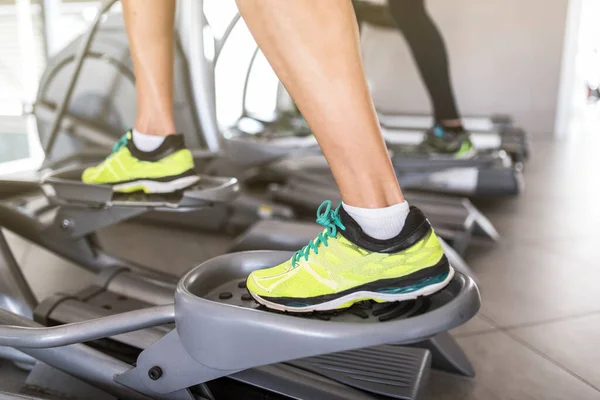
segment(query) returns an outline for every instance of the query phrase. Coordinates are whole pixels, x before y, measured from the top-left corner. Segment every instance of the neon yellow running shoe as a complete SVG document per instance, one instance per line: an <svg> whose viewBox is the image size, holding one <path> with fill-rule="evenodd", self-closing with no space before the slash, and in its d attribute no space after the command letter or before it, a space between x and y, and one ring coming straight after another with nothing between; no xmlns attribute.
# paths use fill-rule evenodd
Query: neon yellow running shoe
<svg viewBox="0 0 600 400"><path fill-rule="evenodd" d="M317 210L317 222L325 227L323 232L289 260L275 267L252 271L247 280L247 288L256 301L269 308L282 311L301 312L322 311L346 308L359 301L372 300L379 302L389 302L413 299L419 296L430 295L444 288L452 279L454 272L445 255L438 239L424 214L417 207L411 207L403 229L396 237L388 240L379 240L366 235L357 223L339 206L333 211L330 201L325 201Z"/></svg>
<svg viewBox="0 0 600 400"><path fill-rule="evenodd" d="M175 134L167 136L159 148L150 152L143 152L136 147L133 141L131 132L127 132L115 145L112 153L99 165L85 169L82 175L82 182L89 184L111 184L115 192L128 193L139 191L147 193L169 193L184 189L196 183L199 179L194 170L194 163L192 153L185 147L183 134Z"/></svg>

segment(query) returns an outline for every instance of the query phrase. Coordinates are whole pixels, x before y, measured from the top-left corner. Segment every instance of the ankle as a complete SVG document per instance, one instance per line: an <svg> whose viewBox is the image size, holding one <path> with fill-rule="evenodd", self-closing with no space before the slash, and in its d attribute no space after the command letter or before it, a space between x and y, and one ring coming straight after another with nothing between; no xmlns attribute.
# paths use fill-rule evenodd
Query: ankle
<svg viewBox="0 0 600 400"><path fill-rule="evenodd" d="M165 120L140 116L136 121L134 129L140 133L147 135L158 136L167 136L176 133L175 123L171 120Z"/></svg>
<svg viewBox="0 0 600 400"><path fill-rule="evenodd" d="M352 204L353 207L368 209L377 209L389 207L405 201L402 196L396 196L388 197L384 196L372 197L360 197L342 196L344 205Z"/></svg>
<svg viewBox="0 0 600 400"><path fill-rule="evenodd" d="M348 181L339 181L338 188L344 203L363 208L382 208L391 206L405 201L403 194L400 188L395 174L390 167L390 174L385 174L375 170L363 170L366 174L361 174L357 173L352 175L352 180Z"/></svg>

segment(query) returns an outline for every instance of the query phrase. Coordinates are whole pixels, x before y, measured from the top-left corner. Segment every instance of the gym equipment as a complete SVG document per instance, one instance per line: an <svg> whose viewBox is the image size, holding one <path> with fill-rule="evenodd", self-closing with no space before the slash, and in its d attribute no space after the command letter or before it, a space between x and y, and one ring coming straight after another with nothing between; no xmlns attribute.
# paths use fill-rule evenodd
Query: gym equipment
<svg viewBox="0 0 600 400"><path fill-rule="evenodd" d="M524 190L523 167L523 160L527 158L521 145L511 146L508 132L506 141L491 146L490 150L480 149L475 157L468 159L460 159L422 154L415 151L415 146L423 137L423 132L412 131L413 136L417 135L417 142L405 143L403 135L382 126L382 131L392 158L398 179L404 189L442 193L465 196L510 196L518 194ZM246 103L247 87L244 88L243 114L238 121L228 132L229 140L225 143L232 143L241 148L243 142L256 142L263 146L267 143L276 143L280 146L286 146L291 149L303 146L304 152L284 159L283 163L293 163L296 171L303 168L328 170L325 160L318 152L316 139L308 134L306 123L286 91L280 84L277 93L277 110L268 120L254 115L247 110ZM247 68L253 68L254 57ZM294 136L294 132L300 132L299 138ZM507 151L514 155L509 157ZM302 161L297 158L307 158Z"/></svg>
<svg viewBox="0 0 600 400"><path fill-rule="evenodd" d="M463 124L466 130L476 133L482 134L495 132L503 134L507 130L514 127L514 122L510 116L498 114L487 117L466 117L462 118ZM428 129L434 125L434 120L432 116L424 114L387 114L379 113L380 122L386 127L412 129Z"/></svg>
<svg viewBox="0 0 600 400"><path fill-rule="evenodd" d="M243 283L249 271L277 264L292 255L288 252L265 251L233 253L212 259L193 269L178 282L165 279L160 273L114 265L96 269L99 273L95 284L75 294L54 296L36 306L36 300L0 232L1 263L0 268L3 301L0 313L0 346L15 349L14 359L42 361L33 366L33 379L48 373L48 365L109 394L125 399L159 398L168 399L218 398L236 393L239 398L251 398L256 392L289 398L323 399L420 398L431 360L429 351L422 348L400 346L419 342L438 351L433 357L447 356L439 362L453 362L470 367L464 355L446 332L471 318L479 309L479 295L473 280L458 272L446 288L433 296L396 304L360 304L344 312L296 316L265 311L247 297ZM53 235L82 236L93 224L100 225L154 208L166 208L173 212L184 212L230 199L237 191L237 182L226 178L207 180L202 187L189 189L176 198L116 195L106 186L80 184L81 167L55 171L44 182L45 193L57 206ZM29 316L33 309L37 320L50 326L45 328L20 315ZM67 390L71 385L62 385L60 389ZM171 305L175 292L175 306Z"/></svg>
<svg viewBox="0 0 600 400"><path fill-rule="evenodd" d="M415 151L414 143L408 144L404 141L405 135L398 133L403 131L386 128L381 126L399 181L404 189L434 192L465 196L511 196L519 194L524 188L524 181L522 172L523 162L527 157L519 139L520 131L513 129L506 129L506 138L499 143L493 144L489 150L479 148L477 155L470 159L460 159L422 154ZM284 158L283 163L294 164L294 170L319 168L329 171L324 158L319 155L315 138L309 135L310 131L306 123L284 88L279 84L277 92L277 109L269 119L261 118L249 112L246 106L247 84L244 88L242 114L237 123L228 130L226 143L242 148L244 142L256 142L262 146L272 143L292 149L301 146L305 149L303 153ZM258 53L257 47L248 66L248 78ZM420 141L423 137L423 132L411 131ZM492 135L485 136L493 139ZM511 137L518 137L514 141ZM238 153L243 156L243 151Z"/></svg>
<svg viewBox="0 0 600 400"><path fill-rule="evenodd" d="M323 229L320 225L295 221L284 221L270 218L277 210L266 210L268 202L253 206L267 217L256 222L248 220L256 214L246 208L253 205L254 198L239 193L239 183L230 179L205 177L206 182L222 183L231 187L224 186L218 189L225 197L220 201L211 203L211 207L180 207L169 206L157 207L155 203L146 208L136 207L90 207L65 207L47 198L48 191L63 193L66 189L71 190L79 201L88 197L101 195L95 187L76 182L83 169L79 162L75 162L76 167L65 166L53 174L60 177L64 174L72 179L59 179L57 184L50 185L56 178L50 178L44 186L47 193L42 192L38 183L30 177L19 179L15 178L0 180L0 220L5 228L26 239L94 272L117 266L126 266L134 271L144 270L140 266L108 254L101 245L95 233L101 228L131 218L144 218L145 213L151 215L152 222L161 221L210 232L240 233L230 251L258 249L275 250L296 250L302 247ZM446 245L449 259L456 269L472 277L476 276L457 253ZM96 202L108 199L108 186L103 186L101 194L105 197L93 198ZM168 200L173 196L162 196L162 198ZM276 205L283 210L289 210ZM458 247L458 242L453 244Z"/></svg>
<svg viewBox="0 0 600 400"><path fill-rule="evenodd" d="M466 130L471 133L470 137L476 149L480 151L505 151L515 163L522 163L528 160L531 154L531 141L529 135L521 129L505 123L498 123L495 116L488 118L471 118L467 117L462 119ZM407 115L386 115L379 113L379 119L385 139L390 143L408 145L414 145L420 143L423 139L425 131L433 126L433 118L429 116Z"/></svg>
<svg viewBox="0 0 600 400"><path fill-rule="evenodd" d="M202 176L200 183L181 193L161 196L125 195L114 193L109 185L85 185L79 180L84 167L60 169L54 172L44 182L42 188L44 193L40 193L40 185L32 180L4 179L0 182L2 188L0 208L0 219L3 227L26 239L94 272L117 266L126 266L134 271L146 270L144 268L106 253L102 248L94 234L101 228L153 210L160 210L164 212L189 212L232 201L239 193L239 183L233 178L226 178Z"/></svg>
<svg viewBox="0 0 600 400"><path fill-rule="evenodd" d="M475 157L468 159L461 159L422 154L415 151L415 146L394 142L395 137L390 137L384 128L384 137L392 156L392 161L399 181L404 189L419 191L426 191L472 197L490 197L519 195L524 189L523 164L515 161L503 150L480 150ZM255 141L262 143L273 141L283 145L290 141L288 130L280 137L274 136L269 126L294 126L298 124L284 119L302 119L300 115L293 116L289 110L279 114L274 121L255 120L256 124L264 126L264 132L248 134L242 130L240 122L231 129L233 138L228 141ZM282 163L295 164L295 170L303 168L328 170L323 156L314 152L285 158ZM300 137L301 143L308 148L311 142L316 145L314 137ZM299 142L296 140L290 144L290 148ZM417 132L422 139L423 132ZM251 119L247 115L244 120Z"/></svg>
<svg viewBox="0 0 600 400"><path fill-rule="evenodd" d="M395 345L424 338L459 324L476 313L478 298L475 286L460 274L441 297L429 300L425 314L379 322L375 310L356 310L361 317L349 312L334 316L328 321L274 314L258 310L239 296L238 284L250 270L266 266L289 257L289 253L239 253L214 259L194 269L179 282L174 306L162 306L54 328L32 328L33 323L2 311L0 318L7 324L30 326L26 331L13 327L0 329L0 344L18 347L21 351L122 398L140 398L139 393L155 398L195 398L187 388L211 380L203 392L210 393L214 379L225 376L232 380L294 398L325 399L375 398L381 396L396 398L418 398L427 370L427 352ZM176 328L145 349L138 357L135 368L79 344L60 348L46 349L111 336L131 338L140 328L156 326L176 322ZM231 294L230 301L221 299L223 293ZM234 294L220 291L224 289L234 290Z"/></svg>
<svg viewBox="0 0 600 400"><path fill-rule="evenodd" d="M242 297L240 283L250 270L267 266L288 257L290 253L257 252L228 255L212 260L193 270L177 285L176 307L163 305L172 302L172 288L162 274L151 273L136 265L121 267L115 259L99 253L101 260L86 256L103 276L103 283L49 306L43 303L36 307L37 318L44 316L49 324L72 322L76 324L35 330L35 324L13 313L1 313L0 318L5 324L27 326L27 331L5 326L0 331L0 344L19 350L22 361L28 355L120 398L194 398L188 387L194 385L200 398L214 398L218 390L234 391L236 382L241 384L242 398L254 389L295 398L415 398L420 395L428 371L429 351L418 348L407 348L397 345L425 341L423 345L434 349L434 363L451 368L473 374L467 359L445 331L471 318L479 307L479 296L472 280L458 272L448 288L430 298L383 306L363 305L340 315L303 317L266 313ZM141 197L115 195L104 187L90 187L79 182L80 169L60 169L45 180L44 190L52 203L38 209L39 214L55 214L49 226L24 221L34 234L44 232L83 243L96 228L154 210L173 213L200 212L201 208L230 199L237 190L237 181L206 178L214 185L186 190L181 196ZM13 292L27 292L26 281L12 258L1 271L9 277L1 282L26 282L11 286ZM277 352L255 353L285 342L284 337L295 345ZM187 340L179 340L199 328L214 330ZM197 359L199 346L213 347L216 352ZM223 341L224 335L232 332L249 334L229 342ZM234 354L244 342L254 354ZM70 105L67 100L53 110L59 115ZM28 304L17 296L8 297L16 304ZM90 341L103 352L80 344ZM352 368L348 371L338 371L340 363ZM87 140L100 149L102 140ZM44 371L44 364L36 364L34 372ZM155 352L160 353L160 363L152 362ZM105 320L89 320L90 316L104 316ZM59 128L69 119L57 118ZM73 118L72 131L81 127ZM365 324L381 320L372 327L365 329ZM146 371L145 360L154 364ZM225 384L212 378L225 377ZM231 321L224 320L223 315L231 315ZM95 340L111 337L101 344ZM160 307L139 309L154 304ZM176 381L188 377L188 382ZM137 351L145 349L138 358Z"/></svg>
<svg viewBox="0 0 600 400"><path fill-rule="evenodd" d="M480 152L472 159L438 159L434 156L424 155L416 155L408 158L405 153L394 146L389 146L392 152L396 151L397 155L392 157L392 161L400 182L406 182L404 186L426 191L446 193L471 197L491 197L514 196L519 194L523 191L525 186L521 163L513 163L503 150L496 152Z"/></svg>

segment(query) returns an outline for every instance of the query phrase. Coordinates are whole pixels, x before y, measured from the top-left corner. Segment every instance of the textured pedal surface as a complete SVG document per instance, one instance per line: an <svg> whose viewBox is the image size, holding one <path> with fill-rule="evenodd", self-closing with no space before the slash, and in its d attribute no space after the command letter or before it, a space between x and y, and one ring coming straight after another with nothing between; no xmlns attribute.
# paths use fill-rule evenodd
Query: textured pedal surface
<svg viewBox="0 0 600 400"><path fill-rule="evenodd" d="M374 347L318 356L299 360L288 363L295 366L318 374L361 390L391 398L412 400L420 398L421 390L427 383L429 368L431 360L430 354L427 350L388 345Z"/></svg>
<svg viewBox="0 0 600 400"><path fill-rule="evenodd" d="M237 197L239 190L239 182L234 178L199 175L199 181L191 187L169 194L147 194L139 192L131 193L115 193L111 185L84 184L81 179L85 166L79 166L74 168L65 168L54 172L44 178L42 188L46 196L55 204L73 207L94 207L107 208L116 206L125 207L159 209L167 211L177 209L183 210L204 208L216 203L228 202Z"/></svg>
<svg viewBox="0 0 600 400"><path fill-rule="evenodd" d="M75 190L68 194L64 186L57 190L57 186L60 185L55 183L53 188L56 196L52 197L53 202L59 205L82 206L99 206L108 207L112 206L131 207L164 208L200 208L203 206L207 206L211 203L202 201L191 202L186 199L186 192L199 191L210 189L211 185L205 182L201 182L189 188L171 193L157 194L150 194L141 192L125 193L112 192L108 193L108 185L94 185L80 186ZM99 197L96 199L90 199L87 195L92 193L92 190L97 190L98 187L102 187L105 197Z"/></svg>

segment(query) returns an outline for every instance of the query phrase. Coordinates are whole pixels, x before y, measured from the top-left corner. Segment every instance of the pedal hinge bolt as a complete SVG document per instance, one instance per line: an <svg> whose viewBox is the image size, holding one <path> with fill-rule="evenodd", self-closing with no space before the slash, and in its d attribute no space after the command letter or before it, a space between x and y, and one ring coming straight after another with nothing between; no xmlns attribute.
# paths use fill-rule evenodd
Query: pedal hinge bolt
<svg viewBox="0 0 600 400"><path fill-rule="evenodd" d="M149 378L154 381L157 380L162 377L163 373L162 369L158 366L153 366L153 367L149 369L148 374Z"/></svg>
<svg viewBox="0 0 600 400"><path fill-rule="evenodd" d="M60 227L65 230L69 230L73 229L74 225L74 222L70 219L66 218L62 220L60 224Z"/></svg>

